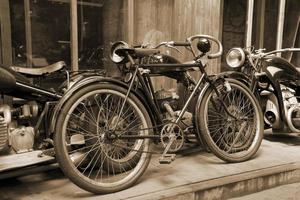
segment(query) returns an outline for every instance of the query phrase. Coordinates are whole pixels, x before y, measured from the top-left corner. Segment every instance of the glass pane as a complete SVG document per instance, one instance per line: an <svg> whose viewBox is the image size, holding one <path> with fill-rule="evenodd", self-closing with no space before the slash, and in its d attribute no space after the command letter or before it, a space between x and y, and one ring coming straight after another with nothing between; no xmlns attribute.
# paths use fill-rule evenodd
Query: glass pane
<svg viewBox="0 0 300 200"><path fill-rule="evenodd" d="M78 29L79 63L79 69L108 69L115 68L111 71L116 71L116 66L110 61L109 56L110 49L111 43L118 40L122 40L126 41L128 39L125 37L126 29L125 22L126 12L125 12L127 8L126 1L112 0L108 1L100 0L91 0L89 1L79 1L78 8Z"/></svg>
<svg viewBox="0 0 300 200"><path fill-rule="evenodd" d="M55 1L35 0L31 0L30 3L31 24L32 44L32 62L33 66L42 66L56 62L61 60L65 61L69 66L70 62L70 3L67 1ZM67 3L60 3L65 2Z"/></svg>
<svg viewBox="0 0 300 200"><path fill-rule="evenodd" d="M103 4L102 0L92 4L82 4L84 3L78 5L78 29L79 63L79 69L103 68L103 39L102 32L103 16L102 18L103 10Z"/></svg>
<svg viewBox="0 0 300 200"><path fill-rule="evenodd" d="M13 64L16 65L25 66L26 64L26 44L25 29L25 25L24 4L24 0L13 0L15 1L10 1L10 7L11 25L11 29L12 49L12 56Z"/></svg>
<svg viewBox="0 0 300 200"><path fill-rule="evenodd" d="M26 12L29 12L30 19L26 22L25 9L24 0L15 0L10 2L11 27L12 43L13 64L18 65L25 66L27 65L26 60L29 59L29 61L33 67L38 67L47 65L58 61L63 60L68 64L70 63L70 19L70 5L68 0L63 1L45 0L29 0L29 8ZM30 52L26 52L26 38L28 43L31 39L32 51L32 56ZM26 36L26 23L29 31L30 29L31 35Z"/></svg>

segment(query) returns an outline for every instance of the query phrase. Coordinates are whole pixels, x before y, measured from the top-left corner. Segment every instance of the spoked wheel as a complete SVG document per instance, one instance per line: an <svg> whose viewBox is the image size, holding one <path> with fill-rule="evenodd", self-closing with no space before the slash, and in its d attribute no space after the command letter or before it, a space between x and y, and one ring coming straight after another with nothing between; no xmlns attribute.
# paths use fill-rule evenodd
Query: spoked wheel
<svg viewBox="0 0 300 200"><path fill-rule="evenodd" d="M201 135L212 152L221 159L228 162L239 162L247 160L255 154L260 146L263 135L263 121L262 112L258 103L255 97L245 85L233 79L226 79L230 85L227 89L222 85L217 86L220 95L217 95L216 91L211 87L206 91L200 104L199 114L202 116L197 118L200 125Z"/></svg>
<svg viewBox="0 0 300 200"><path fill-rule="evenodd" d="M69 99L63 107L59 115L56 126L55 143L55 148L57 159L63 172L78 186L90 192L99 194L115 192L125 189L133 185L143 173L147 167L150 160L149 147L149 139L120 139L119 135L133 136L149 135L151 132L148 128L152 127L151 121L147 112L142 103L131 93L125 102L126 90L118 86L110 84L95 84L86 87L80 90Z"/></svg>

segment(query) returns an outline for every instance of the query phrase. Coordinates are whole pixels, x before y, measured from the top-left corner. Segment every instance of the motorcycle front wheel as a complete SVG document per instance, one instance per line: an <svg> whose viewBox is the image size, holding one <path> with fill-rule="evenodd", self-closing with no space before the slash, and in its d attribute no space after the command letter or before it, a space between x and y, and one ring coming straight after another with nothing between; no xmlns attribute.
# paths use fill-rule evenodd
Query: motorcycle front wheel
<svg viewBox="0 0 300 200"><path fill-rule="evenodd" d="M135 136L149 135L151 132L150 127L152 127L151 120L145 108L141 102L135 95L131 94L126 99L126 90L116 85L110 84L97 84L86 86L86 87L76 92L65 104L62 108L58 117L56 125L54 138L56 157L61 169L68 178L78 186L88 191L96 194L100 194L116 192L127 188L133 185L142 175L148 166L150 159L149 147L150 147L149 139L134 139ZM128 135L132 137L131 139L120 139L119 135Z"/></svg>
<svg viewBox="0 0 300 200"><path fill-rule="evenodd" d="M208 88L203 97L198 114L198 121L201 131L199 135L205 142L211 151L219 158L227 162L241 162L249 159L259 150L263 136L263 129L264 125L263 121L262 112L258 102L252 92L245 85L238 81L231 79L226 79L227 87L223 84L215 85L218 92L211 86Z"/></svg>

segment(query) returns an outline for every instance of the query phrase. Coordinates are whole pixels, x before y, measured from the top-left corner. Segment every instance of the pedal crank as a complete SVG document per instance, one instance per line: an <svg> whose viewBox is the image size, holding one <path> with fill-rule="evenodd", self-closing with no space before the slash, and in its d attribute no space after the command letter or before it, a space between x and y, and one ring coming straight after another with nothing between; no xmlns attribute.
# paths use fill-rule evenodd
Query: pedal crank
<svg viewBox="0 0 300 200"><path fill-rule="evenodd" d="M173 160L174 162L175 158L176 154L168 154L168 152L171 146L176 139L176 135L174 134L170 134L169 137L169 139L168 143L165 148L163 153L159 159L159 163L162 164L170 164Z"/></svg>

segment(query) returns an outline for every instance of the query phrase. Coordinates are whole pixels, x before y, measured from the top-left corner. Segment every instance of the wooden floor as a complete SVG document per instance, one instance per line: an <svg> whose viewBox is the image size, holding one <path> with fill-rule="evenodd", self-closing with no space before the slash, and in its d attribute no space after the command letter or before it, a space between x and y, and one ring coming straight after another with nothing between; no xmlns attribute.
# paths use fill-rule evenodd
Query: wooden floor
<svg viewBox="0 0 300 200"><path fill-rule="evenodd" d="M267 140L263 140L262 146L255 158L249 161L241 163L229 164L225 163L211 154L191 147L181 153L171 165L160 165L158 162L158 157L154 156L150 165L145 174L135 186L126 190L113 194L97 196L88 193L80 189L63 176L59 170L56 170L14 179L1 180L0 189L0 195L1 199L31 199L29 200L48 199L95 199L99 200L126 199L160 199L165 198L174 199L174 196L188 195L194 191L209 189L243 180L249 180L256 177L262 177L283 172L287 172L291 170L300 169L300 137L277 137L267 136ZM293 174L286 174L280 178L272 177L266 181L262 180L255 182L255 187L264 187L264 184L274 186L289 178L295 178ZM238 185L231 190L240 190L242 185ZM243 186L252 188L251 182ZM300 173L298 177L300 181Z"/></svg>

